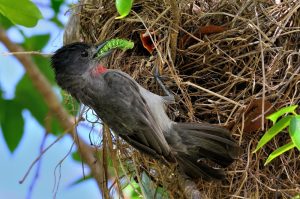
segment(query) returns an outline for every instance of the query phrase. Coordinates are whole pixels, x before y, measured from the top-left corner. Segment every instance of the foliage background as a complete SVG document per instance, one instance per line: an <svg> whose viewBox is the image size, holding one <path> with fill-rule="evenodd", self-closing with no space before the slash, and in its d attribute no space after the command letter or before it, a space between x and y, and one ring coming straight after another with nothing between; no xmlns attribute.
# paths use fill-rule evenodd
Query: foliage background
<svg viewBox="0 0 300 199"><path fill-rule="evenodd" d="M32 162L39 154L41 144L46 132L44 119L47 114L47 108L41 97L32 85L25 73L23 66L12 56L5 56L0 54L0 89L2 93L0 107L1 124L0 135L0 174L1 178L0 183L0 198L29 198L29 195L33 198L53 198L53 188L55 180L54 170L57 165L68 152L72 144L71 138L66 136L57 143L43 157L40 166L39 175L35 184L32 194L30 194L30 186L34 183L33 181L37 166L32 171L26 181L21 185L18 183L25 173ZM40 20L34 28L26 28L22 26L11 24L4 16L0 15L0 27L5 28L10 39L24 47L26 51L41 51L47 53L52 53L62 45L63 26L67 23L68 15L67 11L70 5L77 2L72 0L36 0L32 2L37 5L41 11L44 18ZM71 185L82 177L82 167L81 163L68 156L62 165L61 172L61 179L57 198L99 198L99 191L94 179L87 180L79 184ZM49 59L35 55L34 61L40 68L51 82L56 93L61 96L56 86L54 85L53 74L49 66ZM62 131L57 124L52 124L45 142L44 146L51 144ZM87 141L87 135L89 131L82 127L80 131ZM0 53L7 52L7 50L1 42L0 45ZM56 177L59 174L57 169ZM88 172L88 168L84 169Z"/></svg>

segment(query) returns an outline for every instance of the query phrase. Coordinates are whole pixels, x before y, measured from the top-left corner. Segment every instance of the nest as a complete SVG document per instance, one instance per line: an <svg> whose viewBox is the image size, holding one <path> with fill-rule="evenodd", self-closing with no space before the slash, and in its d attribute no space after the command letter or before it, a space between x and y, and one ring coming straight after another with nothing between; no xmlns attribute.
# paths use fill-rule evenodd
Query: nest
<svg viewBox="0 0 300 199"><path fill-rule="evenodd" d="M267 166L263 166L265 160L270 152L288 142L289 138L286 133L280 134L256 154L252 153L262 135L272 125L263 119L268 113L288 105L299 104L300 100L300 8L299 0L288 0L277 4L272 1L239 0L225 1L217 0L213 1L199 0L156 1L152 0L135 1L133 10L129 16L122 20L115 20L117 13L113 1L109 0L82 1L74 16L79 16L80 37L84 42L94 43L113 38L125 38L134 41L135 48L126 52L116 51L107 61L107 67L119 69L129 74L141 85L157 94L163 94L153 79L154 66L158 67L168 88L175 94L177 103L169 107L168 114L174 121L187 122L205 122L221 125L230 129L234 137L244 150L240 159L227 169L227 180L215 182L196 181L203 198L290 198L300 193L300 166L299 151L292 150L282 155ZM179 198L184 196L175 168L165 166L159 162L140 154L125 143L112 139L118 147L119 156L124 167L128 172L128 180L144 172L150 176L155 186L164 188L168 193L170 198ZM151 33L151 40L154 44L155 48L151 55L143 46L140 38L143 33Z"/></svg>

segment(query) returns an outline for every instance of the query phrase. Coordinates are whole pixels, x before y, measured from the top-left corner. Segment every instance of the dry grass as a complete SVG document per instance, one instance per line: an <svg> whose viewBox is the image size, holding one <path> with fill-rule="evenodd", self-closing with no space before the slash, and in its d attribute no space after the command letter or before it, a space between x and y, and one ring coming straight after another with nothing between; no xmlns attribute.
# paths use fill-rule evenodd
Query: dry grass
<svg viewBox="0 0 300 199"><path fill-rule="evenodd" d="M135 2L134 12L123 20L114 20L117 14L112 0L99 0L89 4L84 4L80 12L81 35L84 41L94 43L113 38L125 38L133 40L137 46L132 50L124 53L116 52L108 61L108 66L112 68L118 68L128 73L142 85L155 93L161 93L153 79L152 74L154 64L159 67L167 85L177 97L177 103L168 109L170 117L176 121L189 121L206 122L223 125L231 129L234 138L238 140L244 151L240 159L229 168L227 179L221 182L207 182L199 181L198 186L204 198L290 198L300 191L300 164L299 153L296 149L286 153L265 168L263 164L268 154L276 148L288 142L289 137L285 134L278 136L260 151L255 154L251 154L262 134L271 126L267 123L263 123L252 129L244 129L246 125L254 119L261 121L267 111L293 104L300 104L300 4L298 0L287 0L277 5L273 1L237 0L226 1L186 0L178 0L179 6L173 5L167 0L162 1L146 0ZM137 172L146 171L156 179L156 184L165 186L171 197L176 198L183 195L173 170L163 166L159 163L129 149L128 145L112 140L118 145L119 153L125 169L131 171L127 177L136 176ZM156 31L156 49L151 56L142 48L139 34L147 30ZM222 31L209 34L199 34L199 27L214 25L225 27ZM260 112L253 110L251 114L245 109L254 99L261 99L258 105Z"/></svg>

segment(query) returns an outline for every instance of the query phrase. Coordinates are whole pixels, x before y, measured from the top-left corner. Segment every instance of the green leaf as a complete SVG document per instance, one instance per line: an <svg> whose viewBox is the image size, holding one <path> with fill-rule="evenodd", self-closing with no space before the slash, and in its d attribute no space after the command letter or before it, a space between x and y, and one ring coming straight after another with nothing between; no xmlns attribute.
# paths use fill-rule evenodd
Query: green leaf
<svg viewBox="0 0 300 199"><path fill-rule="evenodd" d="M9 28L14 25L13 24L9 19L6 18L8 17L6 17L1 14L0 15L0 24L4 29L8 29Z"/></svg>
<svg viewBox="0 0 300 199"><path fill-rule="evenodd" d="M300 115L296 115L298 116L295 116L291 119L289 127L289 133L292 140L294 144L300 152Z"/></svg>
<svg viewBox="0 0 300 199"><path fill-rule="evenodd" d="M22 116L22 108L19 103L13 100L3 100L1 104L2 104L1 108L4 113L4 118L2 118L1 122L1 126L4 138L9 149L12 153L15 150L19 143L23 135L24 127L24 120Z"/></svg>
<svg viewBox="0 0 300 199"><path fill-rule="evenodd" d="M40 11L34 3L29 0L0 0L0 12L15 24L24 25L22 26L30 27L34 27L37 23L39 19L43 18L41 13Z"/></svg>
<svg viewBox="0 0 300 199"><path fill-rule="evenodd" d="M163 199L161 198L167 199L169 198L164 189L160 188L155 184L153 182L148 175L144 172L142 172L141 177L142 184L143 188L146 198L152 198Z"/></svg>
<svg viewBox="0 0 300 199"><path fill-rule="evenodd" d="M25 37L24 43L22 45L26 50L30 51L34 51L43 49L47 44L48 43L50 38L50 34L43 34L39 35L35 35L31 37ZM50 58L46 57L38 56L33 56L33 59L36 64L45 77L47 78L52 85L56 85L54 73L51 67L50 66Z"/></svg>
<svg viewBox="0 0 300 199"><path fill-rule="evenodd" d="M293 116L286 116L273 125L263 136L260 140L256 148L253 152L254 153L256 152L268 142L275 136L284 129L288 126Z"/></svg>
<svg viewBox="0 0 300 199"><path fill-rule="evenodd" d="M28 109L41 125L44 126L44 120L46 116L48 111L49 111L42 97L35 88L26 73L21 80L18 83L16 87L15 95L15 99L20 103L22 103L23 107Z"/></svg>
<svg viewBox="0 0 300 199"><path fill-rule="evenodd" d="M300 199L300 195L299 194L295 196L290 199Z"/></svg>
<svg viewBox="0 0 300 199"><path fill-rule="evenodd" d="M285 145L280 147L271 153L268 157L264 165L265 167L268 164L275 158L289 150L295 147L295 146L293 142L289 142L289 143Z"/></svg>
<svg viewBox="0 0 300 199"><path fill-rule="evenodd" d="M35 35L31 37L27 37L22 45L26 50L31 51L41 50L45 47L48 42L50 38L50 34L42 34L38 35Z"/></svg>
<svg viewBox="0 0 300 199"><path fill-rule="evenodd" d="M63 127L60 125L60 123L56 117L51 117L51 122L49 131L53 134L55 135L59 135L63 133L64 131Z"/></svg>
<svg viewBox="0 0 300 199"><path fill-rule="evenodd" d="M50 59L45 57L39 56L34 56L33 59L36 64L40 70L47 79L52 85L56 85L55 76L53 70L50 66Z"/></svg>
<svg viewBox="0 0 300 199"><path fill-rule="evenodd" d="M1 123L1 122L4 118L4 114L5 110L4 107L5 107L4 103L4 99L2 97L2 91L0 86L0 125Z"/></svg>
<svg viewBox="0 0 300 199"><path fill-rule="evenodd" d="M21 80L19 82L16 87L15 96L15 100L25 108L29 110L33 116L44 128L46 123L45 120L47 116L49 117L48 112L49 114L49 109L40 93L39 93L33 85L26 73ZM46 129L56 135L62 133L62 129L59 124L57 120L53 117L48 119L51 121L50 126L51 129Z"/></svg>
<svg viewBox="0 0 300 199"><path fill-rule="evenodd" d="M120 16L119 16L114 19L121 19L127 16L130 12L133 4L133 0L116 0L115 3L117 10Z"/></svg>
<svg viewBox="0 0 300 199"><path fill-rule="evenodd" d="M78 152L79 151L74 151L76 152L73 152L71 156L72 156L73 160L74 160L81 163L82 161L82 160Z"/></svg>
<svg viewBox="0 0 300 199"><path fill-rule="evenodd" d="M93 178L94 177L90 174L87 175L87 176L80 178L70 184L70 186L73 186L81 183L85 181Z"/></svg>
<svg viewBox="0 0 300 199"><path fill-rule="evenodd" d="M77 115L78 111L79 111L80 105L72 96L65 91L63 90L61 90L61 93L63 97L63 104L66 109L68 112L70 114L74 116Z"/></svg>
<svg viewBox="0 0 300 199"><path fill-rule="evenodd" d="M56 14L58 13L60 8L64 1L65 0L51 0L51 6Z"/></svg>
<svg viewBox="0 0 300 199"><path fill-rule="evenodd" d="M64 26L64 24L59 20L57 16L55 16L53 17L49 20L56 24L59 28L63 28Z"/></svg>
<svg viewBox="0 0 300 199"><path fill-rule="evenodd" d="M129 198L134 199L140 199L141 197L142 196L138 193L141 193L141 188L140 188L138 183L136 183L133 179L130 183L129 181L128 184L123 188L123 192L126 193L128 193L129 197Z"/></svg>
<svg viewBox="0 0 300 199"><path fill-rule="evenodd" d="M268 116L266 118L272 121L274 125L275 122L276 124L277 119L283 115L287 113L293 113L298 106L299 105L291 105L293 106L284 107L275 112Z"/></svg>

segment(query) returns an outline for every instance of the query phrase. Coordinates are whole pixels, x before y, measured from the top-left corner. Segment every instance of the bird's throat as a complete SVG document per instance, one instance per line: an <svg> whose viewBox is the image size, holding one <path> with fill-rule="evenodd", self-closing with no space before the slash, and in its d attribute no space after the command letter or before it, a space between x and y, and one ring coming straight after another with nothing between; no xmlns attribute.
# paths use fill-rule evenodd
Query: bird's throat
<svg viewBox="0 0 300 199"><path fill-rule="evenodd" d="M98 76L106 72L107 72L107 68L106 68L102 65L97 65L96 67L92 69L92 75L94 76Z"/></svg>

